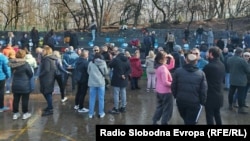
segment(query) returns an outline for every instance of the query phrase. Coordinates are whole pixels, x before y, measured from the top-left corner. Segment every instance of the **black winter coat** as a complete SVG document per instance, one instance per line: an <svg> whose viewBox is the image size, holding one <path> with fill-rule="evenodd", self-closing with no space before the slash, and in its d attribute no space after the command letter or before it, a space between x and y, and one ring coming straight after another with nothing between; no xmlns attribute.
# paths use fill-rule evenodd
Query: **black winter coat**
<svg viewBox="0 0 250 141"><path fill-rule="evenodd" d="M74 75L76 76L74 77L81 77L79 81L77 82L81 84L86 84L87 86L88 82L89 75L87 71L89 62L87 59L80 57L79 57L76 62L76 67L75 71L76 71L80 72L81 76ZM80 73L76 73L74 74L78 74Z"/></svg>
<svg viewBox="0 0 250 141"><path fill-rule="evenodd" d="M213 107L218 108L223 106L223 89L224 85L223 81L225 77L225 67L223 63L219 59L210 60L208 64L205 66L203 70L206 76L207 81L208 85L207 98L205 106Z"/></svg>
<svg viewBox="0 0 250 141"><path fill-rule="evenodd" d="M205 75L203 71L198 69L199 68L195 66L190 64L186 64L181 68L176 69L175 73L173 75L173 81L171 87L172 92L174 96L179 103L188 104L199 104L204 105L206 101L207 91L207 83Z"/></svg>
<svg viewBox="0 0 250 141"><path fill-rule="evenodd" d="M33 74L32 70L30 66L25 60L26 59L12 59L9 61L9 65L11 68L13 73L12 90L13 93L29 94L31 91L31 81L30 81L33 75Z"/></svg>
<svg viewBox="0 0 250 141"><path fill-rule="evenodd" d="M56 67L56 63L55 63L57 59L55 56L51 55L48 55L43 57L42 56L40 72L39 76L40 84L40 92L43 94L52 94L53 90L54 92L55 75Z"/></svg>
<svg viewBox="0 0 250 141"><path fill-rule="evenodd" d="M125 57L123 53L118 54L110 63L109 66L111 68L113 68L113 75L111 79L111 86L118 87L127 87L128 83L129 74L131 73L131 70L129 61L127 57ZM122 75L125 75L126 79L122 79Z"/></svg>

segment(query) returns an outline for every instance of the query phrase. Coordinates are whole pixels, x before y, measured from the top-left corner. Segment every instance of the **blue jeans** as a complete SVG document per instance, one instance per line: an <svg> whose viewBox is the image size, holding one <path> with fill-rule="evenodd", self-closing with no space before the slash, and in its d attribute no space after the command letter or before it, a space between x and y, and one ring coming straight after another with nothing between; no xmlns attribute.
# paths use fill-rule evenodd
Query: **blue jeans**
<svg viewBox="0 0 250 141"><path fill-rule="evenodd" d="M53 102L52 98L52 94L43 94L45 98L46 102L47 100L47 106L48 104L47 109L49 109L49 110L53 109L53 107L52 100Z"/></svg>
<svg viewBox="0 0 250 141"><path fill-rule="evenodd" d="M114 107L117 109L119 109L119 100L121 94L121 107L126 107L126 103L127 105L126 100L126 87L113 87L114 93L113 97L114 95Z"/></svg>
<svg viewBox="0 0 250 141"><path fill-rule="evenodd" d="M34 74L30 80L31 90L32 92L35 88L35 75Z"/></svg>
<svg viewBox="0 0 250 141"><path fill-rule="evenodd" d="M91 30L92 36L92 41L95 41L95 36L96 30Z"/></svg>
<svg viewBox="0 0 250 141"><path fill-rule="evenodd" d="M105 90L105 86L100 86L102 87L89 87L89 115L92 116L94 115L95 104L96 100L96 95L98 95L99 109L99 115L105 114L104 113L104 102Z"/></svg>
<svg viewBox="0 0 250 141"><path fill-rule="evenodd" d="M226 73L225 76L225 88L230 88L230 73Z"/></svg>
<svg viewBox="0 0 250 141"><path fill-rule="evenodd" d="M9 77L6 81L6 91L10 91L11 90L11 86L13 75L11 73L11 77Z"/></svg>

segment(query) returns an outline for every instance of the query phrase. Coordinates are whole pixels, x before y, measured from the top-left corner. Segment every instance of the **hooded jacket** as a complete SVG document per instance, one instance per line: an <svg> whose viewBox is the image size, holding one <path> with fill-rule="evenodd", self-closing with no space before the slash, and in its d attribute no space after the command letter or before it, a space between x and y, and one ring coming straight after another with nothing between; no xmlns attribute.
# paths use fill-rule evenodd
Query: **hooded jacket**
<svg viewBox="0 0 250 141"><path fill-rule="evenodd" d="M88 84L89 87L100 87L105 86L105 80L103 74L106 75L108 75L108 69L105 61L101 59L98 58L94 60L94 61L95 62L91 61L88 66L88 70L87 70L89 75ZM99 66L100 70L98 68ZM100 72L101 70L102 72L102 73Z"/></svg>
<svg viewBox="0 0 250 141"><path fill-rule="evenodd" d="M195 65L189 64L187 64L182 67L184 68L178 68L173 75L173 81L171 86L172 92L178 103L179 102L185 104L199 104L204 105L206 101L207 91L208 88L206 78L204 72L201 70Z"/></svg>
<svg viewBox="0 0 250 141"><path fill-rule="evenodd" d="M29 94L31 91L31 83L30 81L33 75L32 69L28 63L27 63L25 59L10 59L9 61L9 65L11 68L13 73L12 90L13 93L22 94Z"/></svg>

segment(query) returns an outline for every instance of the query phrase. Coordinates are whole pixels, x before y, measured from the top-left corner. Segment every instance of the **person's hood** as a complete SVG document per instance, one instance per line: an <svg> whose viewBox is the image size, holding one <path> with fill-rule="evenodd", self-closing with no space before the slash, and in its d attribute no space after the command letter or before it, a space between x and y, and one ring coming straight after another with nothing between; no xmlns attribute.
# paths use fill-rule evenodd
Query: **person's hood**
<svg viewBox="0 0 250 141"><path fill-rule="evenodd" d="M154 58L148 57L146 57L146 60L153 62L154 62Z"/></svg>
<svg viewBox="0 0 250 141"><path fill-rule="evenodd" d="M106 65L106 62L103 60L99 58L97 58L94 60L94 64L98 65L96 66L101 66Z"/></svg>
<svg viewBox="0 0 250 141"><path fill-rule="evenodd" d="M186 64L182 67L189 72L194 72L200 69L195 65L191 64Z"/></svg>
<svg viewBox="0 0 250 141"><path fill-rule="evenodd" d="M9 66L13 69L14 69L25 64L26 62L26 60L24 59L14 58L16 59L10 59L9 62Z"/></svg>
<svg viewBox="0 0 250 141"><path fill-rule="evenodd" d="M43 57L48 57L48 58L53 60L57 60L57 57L56 56L51 54L52 55L47 55Z"/></svg>
<svg viewBox="0 0 250 141"><path fill-rule="evenodd" d="M116 58L121 60L123 62L127 62L128 60L128 58L123 54L125 53L119 53L116 57Z"/></svg>

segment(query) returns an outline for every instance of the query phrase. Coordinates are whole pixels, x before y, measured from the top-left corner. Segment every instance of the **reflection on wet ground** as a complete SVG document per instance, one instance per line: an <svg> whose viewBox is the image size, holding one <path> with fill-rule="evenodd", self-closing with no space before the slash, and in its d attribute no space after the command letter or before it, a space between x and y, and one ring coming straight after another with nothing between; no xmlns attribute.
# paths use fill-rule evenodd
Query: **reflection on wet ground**
<svg viewBox="0 0 250 141"><path fill-rule="evenodd" d="M37 94L32 94L30 98L30 103L29 107L32 117L27 120L17 119L19 120L12 120L12 112L10 111L0 113L0 140L13 141L46 141L50 140L57 141L96 141L95 129L95 125L100 124L106 124L110 125L119 124L125 125L138 124L143 125L148 124L152 125L152 119L156 104L156 98L154 92L146 93L146 82L145 78L140 79L140 85L142 89L131 91L128 86L127 93L127 112L116 115L106 114L105 118L98 118L97 116L92 119L88 119L88 114L84 113L81 114L74 110L74 97L75 93L72 93L68 87L66 96L70 99L66 102L62 104L59 94L53 95L54 110L54 114L50 116L42 117L41 116L42 109L47 105L42 95L38 93L38 86L35 92ZM227 92L225 91L224 100L225 98L224 106L221 112L223 120L223 124L231 124L235 125L250 124L250 120L249 115L243 115L239 114L235 111L229 111L227 101ZM113 107L112 88L106 91L105 102L105 112L109 110ZM174 112L170 124L178 125L179 124L183 124L175 105L174 108ZM206 124L205 119L205 114L203 109L198 125L202 125ZM12 95L6 95L5 100L7 101L12 98ZM86 99L85 107L88 107L88 95ZM96 107L99 105L96 102ZM247 101L249 104L249 97Z"/></svg>

